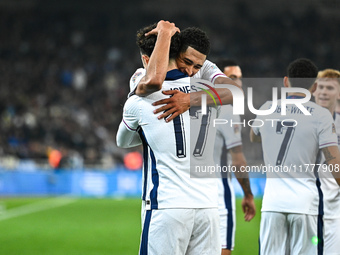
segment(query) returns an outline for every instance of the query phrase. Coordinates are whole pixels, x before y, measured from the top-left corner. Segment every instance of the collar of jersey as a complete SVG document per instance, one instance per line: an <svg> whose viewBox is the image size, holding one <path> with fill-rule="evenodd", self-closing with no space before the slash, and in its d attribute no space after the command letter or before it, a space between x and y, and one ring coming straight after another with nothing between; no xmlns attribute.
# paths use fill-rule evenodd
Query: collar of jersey
<svg viewBox="0 0 340 255"><path fill-rule="evenodd" d="M167 72L165 80L175 80L187 77L189 76L183 73L177 69L172 69L174 70L171 70Z"/></svg>

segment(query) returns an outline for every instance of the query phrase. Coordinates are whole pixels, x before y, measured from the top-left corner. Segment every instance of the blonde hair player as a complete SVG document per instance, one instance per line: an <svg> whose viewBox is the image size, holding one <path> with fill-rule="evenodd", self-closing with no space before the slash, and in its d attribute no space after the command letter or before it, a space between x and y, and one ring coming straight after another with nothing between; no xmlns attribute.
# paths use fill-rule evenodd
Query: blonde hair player
<svg viewBox="0 0 340 255"><path fill-rule="evenodd" d="M323 192L324 202L324 254L331 255L340 255L340 194L339 187L329 171L323 171L324 167L319 170L320 174L321 188ZM338 137L338 146L340 149L340 113L336 112L336 110L340 97L340 73L338 70L330 69L326 69L319 72L317 77L315 90L313 94L316 103L321 106L328 109L332 115L334 120L336 132ZM322 164L324 161L324 155L321 162Z"/></svg>

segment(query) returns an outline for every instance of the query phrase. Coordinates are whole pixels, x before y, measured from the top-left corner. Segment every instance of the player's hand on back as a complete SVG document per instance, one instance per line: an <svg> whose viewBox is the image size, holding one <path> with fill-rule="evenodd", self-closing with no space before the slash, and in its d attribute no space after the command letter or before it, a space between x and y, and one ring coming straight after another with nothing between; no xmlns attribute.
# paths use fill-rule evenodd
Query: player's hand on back
<svg viewBox="0 0 340 255"><path fill-rule="evenodd" d="M145 36L154 35L152 34L157 35L162 32L169 32L171 35L172 37L176 32L180 32L180 30L179 28L175 26L175 24L168 21L166 21L162 20L157 23L157 27L152 30L149 32L145 34Z"/></svg>
<svg viewBox="0 0 340 255"><path fill-rule="evenodd" d="M159 118L157 119L163 119L163 118L168 122L169 122L179 115L183 113L188 110L189 110L190 106L190 94L185 93L177 90L170 90L166 91L163 91L163 94L172 96L169 98L160 100L153 103L154 106L163 105L164 103L164 106L156 109L153 113L157 114L161 112L165 112L157 117Z"/></svg>

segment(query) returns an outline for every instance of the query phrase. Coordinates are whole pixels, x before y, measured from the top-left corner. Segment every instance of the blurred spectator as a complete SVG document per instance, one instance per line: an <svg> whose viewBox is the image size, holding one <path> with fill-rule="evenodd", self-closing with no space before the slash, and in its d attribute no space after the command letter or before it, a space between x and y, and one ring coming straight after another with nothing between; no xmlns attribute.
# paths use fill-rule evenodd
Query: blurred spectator
<svg viewBox="0 0 340 255"><path fill-rule="evenodd" d="M38 8L30 10L16 9L0 10L0 72L0 157L12 157L20 159L33 159L38 162L48 162L47 153L49 147L75 152L83 160L83 164L110 167L123 163L123 151L115 147L115 135L121 116L121 111L129 89L128 83L131 75L141 64L134 41L135 32L133 23L121 23L120 19L131 20L119 14L116 18L110 11L98 13L88 10L85 16L81 9L69 11L44 11ZM172 14L171 21L188 26L200 26L207 31L212 42L212 49L209 59L216 57L237 57L247 72L247 77L281 77L287 64L293 59L304 56L312 59L320 68L337 67L340 36L338 32L339 20L328 19L312 9L299 16L288 11L281 15L274 13L260 17L252 14L244 4L233 10L232 16L222 16L226 23L215 19L197 18L180 14ZM129 9L133 15L141 15L137 22L157 22L159 17L145 15L137 8ZM228 18L234 21L228 23ZM261 94L261 90L255 92Z"/></svg>

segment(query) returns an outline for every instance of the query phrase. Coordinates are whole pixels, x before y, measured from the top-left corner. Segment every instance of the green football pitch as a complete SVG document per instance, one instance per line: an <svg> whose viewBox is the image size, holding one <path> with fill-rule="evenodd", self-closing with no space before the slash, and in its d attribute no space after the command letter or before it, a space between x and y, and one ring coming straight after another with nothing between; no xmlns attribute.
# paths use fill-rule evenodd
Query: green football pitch
<svg viewBox="0 0 340 255"><path fill-rule="evenodd" d="M48 198L0 198L0 254L7 255L34 255L38 254L49 255L110 255L114 254L121 255L134 255L138 254L139 241L141 228L140 223L140 199L106 199L58 197ZM246 255L258 254L258 240L260 216L260 200L256 200L257 214L251 222L244 222L240 204L241 200L237 199L237 219L236 242L234 255Z"/></svg>

